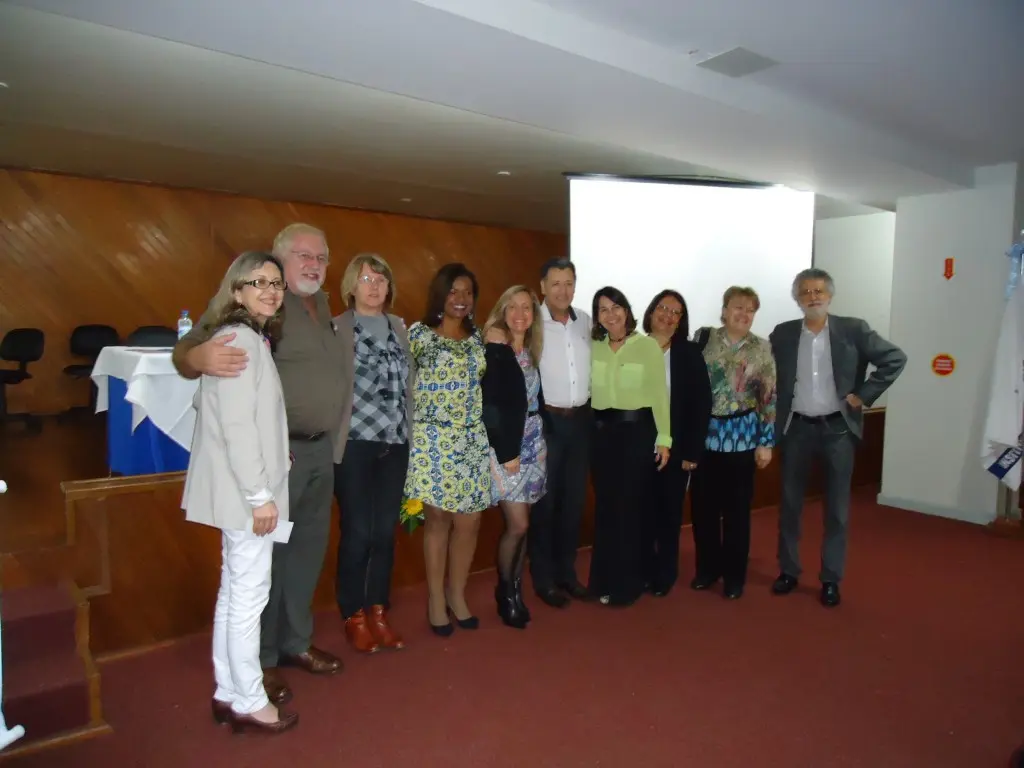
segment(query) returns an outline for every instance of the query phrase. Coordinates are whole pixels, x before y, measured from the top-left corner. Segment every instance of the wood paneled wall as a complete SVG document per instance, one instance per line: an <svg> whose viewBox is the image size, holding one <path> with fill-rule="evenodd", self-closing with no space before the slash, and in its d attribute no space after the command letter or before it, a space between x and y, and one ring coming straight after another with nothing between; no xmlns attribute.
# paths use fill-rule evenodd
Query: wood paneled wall
<svg viewBox="0 0 1024 768"><path fill-rule="evenodd" d="M234 256L248 249L269 249L276 232L293 221L305 221L326 231L332 260L326 285L334 309L340 312L339 280L350 257L365 250L379 253L392 265L397 285L396 312L411 323L424 309L426 285L436 269L449 261L463 261L477 274L481 289L479 314L485 314L504 289L517 282L537 286L539 266L549 257L568 253L563 235L479 226L317 205L276 202L218 193L0 169L0 334L13 327L39 327L47 334L44 358L31 368L34 379L9 389L9 410L52 413L89 402L87 384L69 380L61 371L74 360L69 353L69 336L76 325L95 323L111 324L124 336L142 324L174 325L181 310L187 308L197 320Z"/></svg>

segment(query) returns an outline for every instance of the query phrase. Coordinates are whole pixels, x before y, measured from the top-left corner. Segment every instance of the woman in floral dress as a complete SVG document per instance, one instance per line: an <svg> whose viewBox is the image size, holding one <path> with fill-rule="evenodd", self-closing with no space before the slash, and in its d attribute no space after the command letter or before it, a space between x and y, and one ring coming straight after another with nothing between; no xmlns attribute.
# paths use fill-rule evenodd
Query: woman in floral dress
<svg viewBox="0 0 1024 768"><path fill-rule="evenodd" d="M434 633L446 637L454 631L448 615L449 611L462 629L476 629L479 623L466 604L465 589L475 551L481 512L491 506L491 482L489 468L489 446L482 415L483 407L480 381L486 369L484 343L471 318L479 291L475 276L463 264L453 263L440 268L429 286L426 312L423 320L410 326L409 341L417 372L413 393L414 416L405 496L422 501L425 509L424 548L428 594L428 619ZM448 590L444 589L447 560Z"/></svg>
<svg viewBox="0 0 1024 768"><path fill-rule="evenodd" d="M524 629L531 616L523 603L521 579L530 509L546 492L546 448L542 424L543 400L538 366L542 349L543 322L537 297L522 285L509 288L496 304L485 325L487 372L483 380L484 416L490 443L490 465L493 501L502 509L505 519L505 529L498 545L498 583L495 593L499 615L507 626Z"/></svg>

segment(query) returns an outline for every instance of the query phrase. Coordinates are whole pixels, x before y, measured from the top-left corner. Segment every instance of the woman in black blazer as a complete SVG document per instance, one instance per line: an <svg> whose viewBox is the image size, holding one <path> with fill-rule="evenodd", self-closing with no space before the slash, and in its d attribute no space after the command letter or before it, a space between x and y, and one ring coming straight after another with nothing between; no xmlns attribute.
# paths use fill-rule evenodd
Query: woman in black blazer
<svg viewBox="0 0 1024 768"><path fill-rule="evenodd" d="M706 365L698 345L688 340L688 310L682 295L672 290L663 290L652 300L643 317L643 330L658 342L664 352L670 399L672 446L668 465L660 472L652 461L651 471L654 477L651 502L644 518L643 539L646 588L657 597L667 595L678 579L679 543L684 501L691 471L695 469L703 453L711 411L711 389Z"/></svg>

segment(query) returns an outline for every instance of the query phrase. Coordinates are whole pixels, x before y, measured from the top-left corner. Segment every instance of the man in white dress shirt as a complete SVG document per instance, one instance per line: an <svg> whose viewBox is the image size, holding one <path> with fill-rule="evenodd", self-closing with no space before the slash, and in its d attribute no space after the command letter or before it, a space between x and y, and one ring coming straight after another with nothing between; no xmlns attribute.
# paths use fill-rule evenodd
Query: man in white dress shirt
<svg viewBox="0 0 1024 768"><path fill-rule="evenodd" d="M541 288L544 300L541 311L544 323L544 340L540 369L547 424L547 493L533 507L528 541L531 576L536 593L545 603L554 607L567 607L570 598L587 599L587 591L577 578L575 564L586 491L592 414L590 407L590 366L591 320L588 314L572 306L576 276L575 267L567 258L549 260L541 269Z"/></svg>
<svg viewBox="0 0 1024 768"><path fill-rule="evenodd" d="M811 268L798 273L791 293L803 311L804 319L781 323L769 334L777 367L777 407L776 438L781 454L782 492L779 516L778 554L780 574L771 588L775 594L787 594L795 589L800 573L799 546L802 511L807 475L815 455L820 456L825 478L825 528L821 551L821 603L830 608L840 603L839 583L844 576L850 496L855 450L863 432L863 408L871 406L898 377L906 364L906 354L874 332L863 319L830 315L828 309L835 290L831 276L824 270ZM867 364L876 367L867 377Z"/></svg>

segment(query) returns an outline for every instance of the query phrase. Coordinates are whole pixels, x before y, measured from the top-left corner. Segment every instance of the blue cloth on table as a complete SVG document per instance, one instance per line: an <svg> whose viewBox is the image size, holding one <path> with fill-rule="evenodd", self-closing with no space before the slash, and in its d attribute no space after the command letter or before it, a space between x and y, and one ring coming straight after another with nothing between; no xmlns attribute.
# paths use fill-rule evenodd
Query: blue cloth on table
<svg viewBox="0 0 1024 768"><path fill-rule="evenodd" d="M149 418L145 418L132 433L132 404L126 400L127 386L126 381L108 375L108 465L111 471L124 475L137 475L181 471L187 470L190 453L155 426Z"/></svg>

